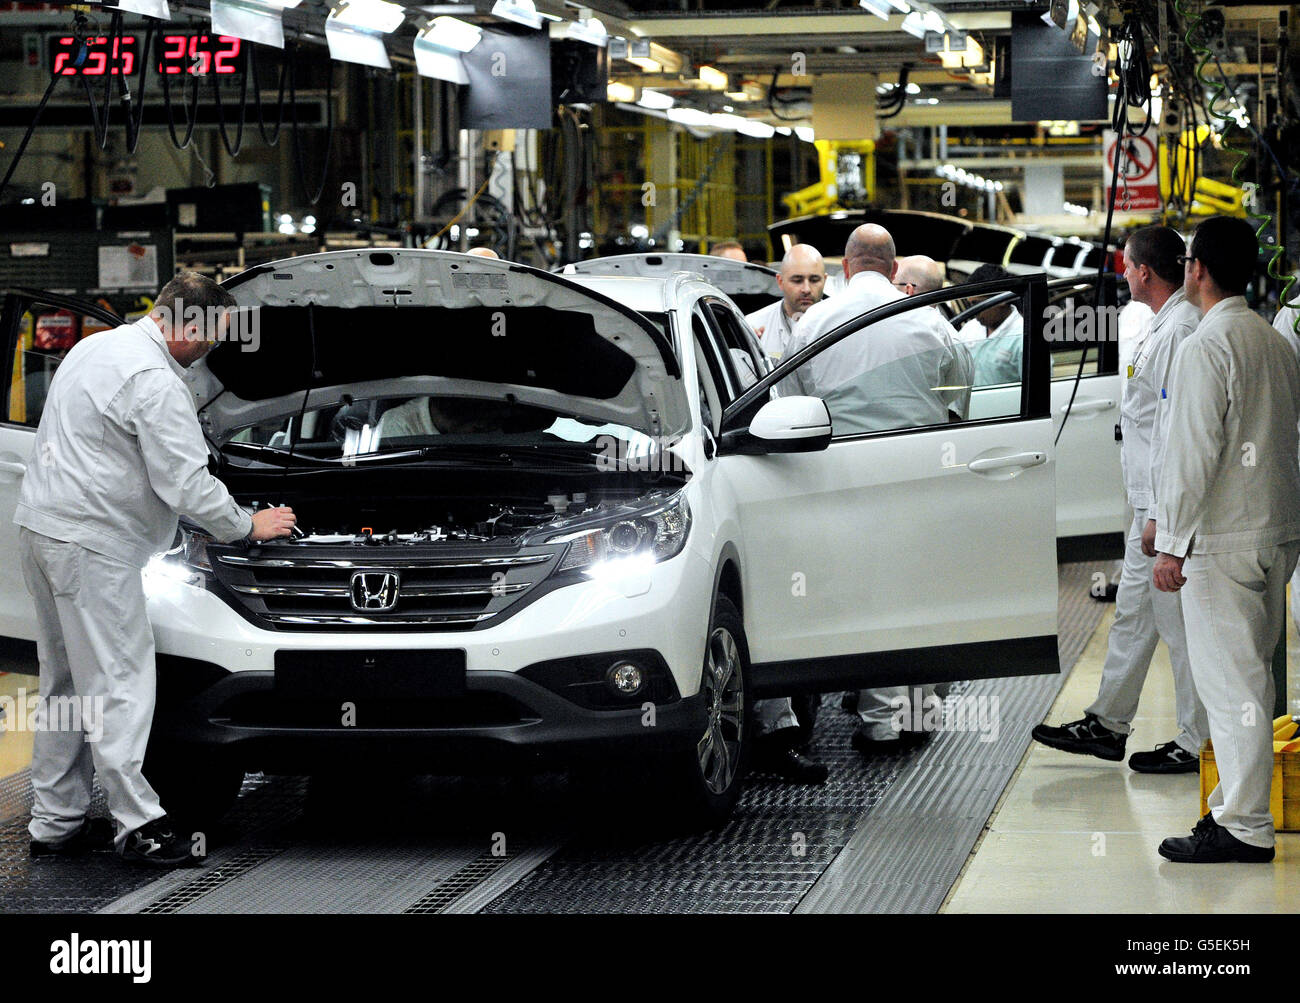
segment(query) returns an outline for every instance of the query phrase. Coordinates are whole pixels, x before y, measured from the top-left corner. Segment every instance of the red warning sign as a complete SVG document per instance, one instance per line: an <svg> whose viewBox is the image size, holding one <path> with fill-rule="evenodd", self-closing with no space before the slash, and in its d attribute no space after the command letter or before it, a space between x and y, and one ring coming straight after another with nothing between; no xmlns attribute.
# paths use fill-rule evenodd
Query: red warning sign
<svg viewBox="0 0 1300 1003"><path fill-rule="evenodd" d="M1116 211L1148 212L1161 210L1158 167L1158 148L1154 136L1120 136L1108 129L1104 134L1104 158L1103 173L1106 203L1111 199L1111 180L1114 175L1117 158L1120 163L1115 196Z"/></svg>

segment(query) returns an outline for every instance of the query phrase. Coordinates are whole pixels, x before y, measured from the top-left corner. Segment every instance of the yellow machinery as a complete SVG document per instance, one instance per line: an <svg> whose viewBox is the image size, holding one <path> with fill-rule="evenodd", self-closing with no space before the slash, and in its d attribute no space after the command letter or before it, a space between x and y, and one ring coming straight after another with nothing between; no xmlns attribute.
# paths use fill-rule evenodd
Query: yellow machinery
<svg viewBox="0 0 1300 1003"><path fill-rule="evenodd" d="M1162 198L1167 206L1174 187L1182 193L1191 189L1192 201L1187 213L1193 216L1227 215L1241 217L1246 217L1246 208L1243 203L1245 192L1241 188L1203 176L1195 177L1193 188L1193 153L1209 137L1211 130L1208 125L1200 125L1196 131L1186 130L1175 137L1161 137L1160 142L1160 188ZM1169 170L1168 142L1172 138L1174 143L1173 169ZM1181 183L1174 185L1170 183L1175 176Z"/></svg>
<svg viewBox="0 0 1300 1003"><path fill-rule="evenodd" d="M838 209L863 207L871 203L875 196L875 141L869 140L817 140L813 143L818 153L819 179L816 183L796 192L781 197L788 209L790 217L829 212Z"/></svg>

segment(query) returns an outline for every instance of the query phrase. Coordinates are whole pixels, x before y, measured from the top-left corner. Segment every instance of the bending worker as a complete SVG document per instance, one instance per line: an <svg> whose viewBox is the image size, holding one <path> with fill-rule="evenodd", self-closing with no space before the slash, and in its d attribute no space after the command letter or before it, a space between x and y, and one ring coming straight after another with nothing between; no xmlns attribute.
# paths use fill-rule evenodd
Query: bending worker
<svg viewBox="0 0 1300 1003"><path fill-rule="evenodd" d="M194 273L183 273L165 285L147 317L85 339L70 350L53 379L34 443L37 460L28 467L16 512L24 579L36 606L41 700L30 771L34 798L30 827L32 856L67 855L111 847L133 862L161 866L192 864L189 835L176 831L142 771L155 702L155 651L140 575L150 556L171 547L181 513L222 541L259 541L289 534L295 520L290 508L265 509L250 517L207 470L208 450L182 373L225 336L233 298L213 281ZM46 731L47 699L74 697L102 704L102 739L86 743L80 731ZM115 838L105 820L86 818L96 771L117 827Z"/></svg>
<svg viewBox="0 0 1300 1003"><path fill-rule="evenodd" d="M1200 324L1176 353L1167 390L1168 444L1157 496L1155 586L1163 592L1181 591L1193 681L1206 710L1220 781L1207 800L1210 809L1187 837L1167 838L1158 853L1174 862L1268 862L1274 858L1274 827L1269 805L1273 773L1272 710L1275 692L1270 663L1285 620L1285 587L1300 554L1300 465L1297 461L1300 362L1285 338L1249 308L1244 297L1259 255L1254 230L1245 220L1214 216L1198 225L1185 260L1184 283L1188 300L1204 313Z"/></svg>
<svg viewBox="0 0 1300 1003"><path fill-rule="evenodd" d="M1166 449L1167 424L1158 406L1167 384L1175 353L1200 322L1200 314L1185 297L1180 256L1186 250L1181 236L1166 226L1150 226L1135 231L1124 246L1125 274L1134 300L1155 311L1150 333L1137 351L1124 386L1121 410L1122 441L1120 458L1128 501L1135 513L1126 538L1125 555L1098 696L1081 719L1055 727L1041 724L1032 729L1032 738L1049 747L1111 761L1122 760L1152 656L1161 638L1168 648L1174 680L1178 736L1151 751L1133 754L1128 763L1135 772L1165 774L1198 772L1200 749L1208 735L1206 716L1192 680L1180 594L1157 591L1151 581L1157 523L1151 485L1159 483Z"/></svg>

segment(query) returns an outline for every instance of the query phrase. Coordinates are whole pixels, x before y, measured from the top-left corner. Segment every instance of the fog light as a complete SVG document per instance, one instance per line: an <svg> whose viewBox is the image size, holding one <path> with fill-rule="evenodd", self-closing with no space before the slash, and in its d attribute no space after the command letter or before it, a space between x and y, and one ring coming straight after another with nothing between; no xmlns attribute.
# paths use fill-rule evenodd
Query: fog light
<svg viewBox="0 0 1300 1003"><path fill-rule="evenodd" d="M619 662L610 667L607 673L607 681L615 692L624 696L631 696L639 692L644 684L644 676L641 669L635 664L628 662Z"/></svg>

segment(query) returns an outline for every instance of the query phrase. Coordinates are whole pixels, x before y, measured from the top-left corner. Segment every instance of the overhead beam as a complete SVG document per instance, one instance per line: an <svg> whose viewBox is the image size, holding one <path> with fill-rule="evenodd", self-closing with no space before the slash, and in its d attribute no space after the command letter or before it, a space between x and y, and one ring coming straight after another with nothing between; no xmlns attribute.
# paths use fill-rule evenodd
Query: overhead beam
<svg viewBox="0 0 1300 1003"><path fill-rule="evenodd" d="M631 26L643 36L658 39L715 39L729 36L742 37L769 36L897 33L901 35L902 16L893 16L886 20L863 11L855 13L809 14L776 14L727 16L654 18L630 19ZM1010 11L955 13L945 14L948 21L958 30L1010 30Z"/></svg>

